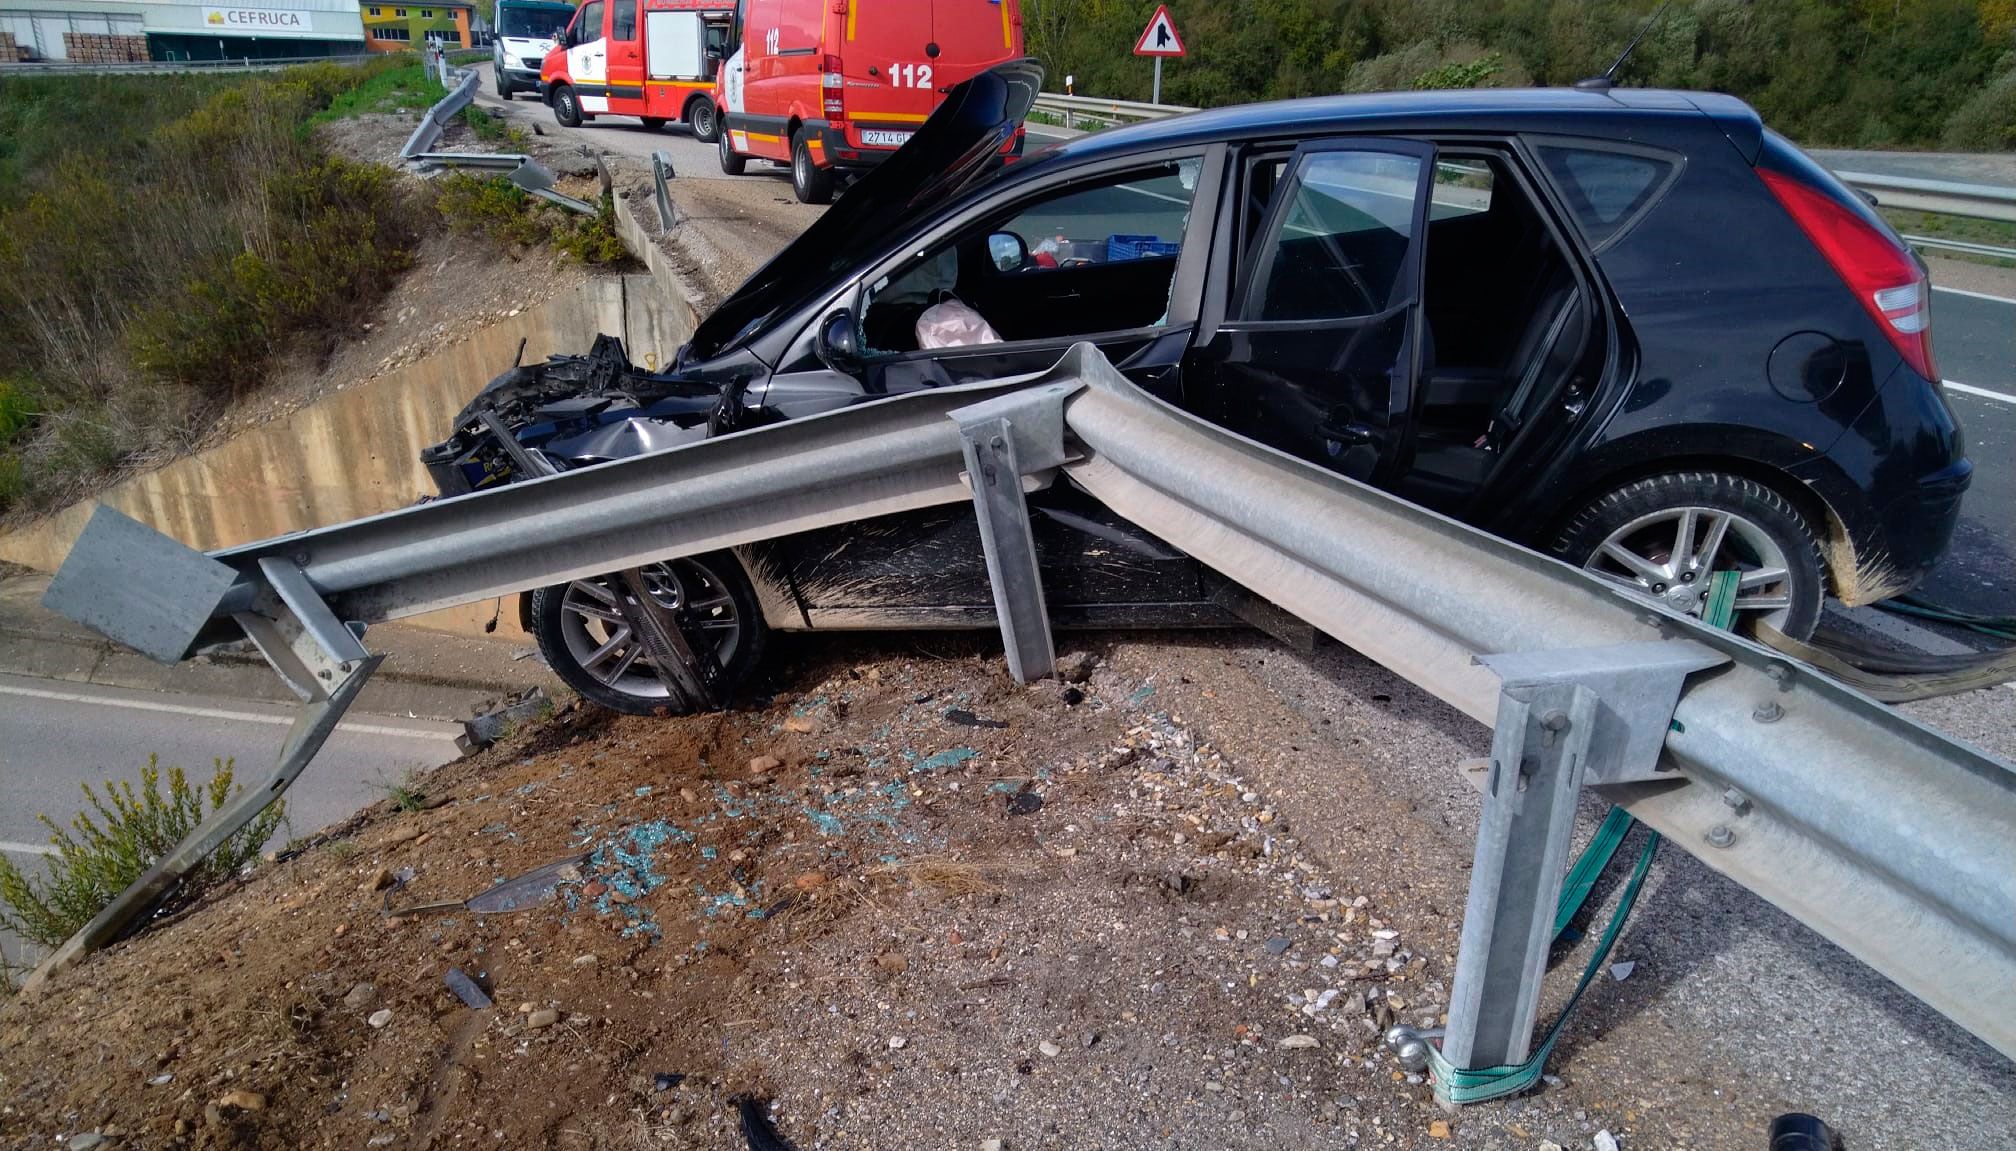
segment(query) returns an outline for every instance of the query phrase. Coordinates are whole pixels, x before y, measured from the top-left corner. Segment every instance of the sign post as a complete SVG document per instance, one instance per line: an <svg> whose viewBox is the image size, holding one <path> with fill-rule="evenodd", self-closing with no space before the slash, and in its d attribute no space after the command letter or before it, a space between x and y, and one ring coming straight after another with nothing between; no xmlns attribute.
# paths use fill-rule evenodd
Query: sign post
<svg viewBox="0 0 2016 1151"><path fill-rule="evenodd" d="M1152 57L1154 61L1154 76L1151 103L1160 103L1163 58L1182 57L1187 54L1166 5L1159 6L1138 40L1133 50L1135 55Z"/></svg>

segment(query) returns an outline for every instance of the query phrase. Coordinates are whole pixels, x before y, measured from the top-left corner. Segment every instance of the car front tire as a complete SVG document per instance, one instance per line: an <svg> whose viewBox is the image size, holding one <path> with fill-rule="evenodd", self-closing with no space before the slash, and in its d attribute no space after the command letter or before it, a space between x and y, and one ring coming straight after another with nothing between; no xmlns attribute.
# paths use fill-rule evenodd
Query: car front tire
<svg viewBox="0 0 2016 1151"><path fill-rule="evenodd" d="M1654 475L1617 488L1577 511L1553 543L1553 553L1628 591L1687 614L1701 616L1712 572L1734 569L1741 573L1733 628L1747 635L1762 621L1794 639L1809 639L1818 623L1827 585L1818 534L1802 511L1779 491L1746 476L1701 470Z"/></svg>
<svg viewBox="0 0 2016 1151"><path fill-rule="evenodd" d="M571 86L563 84L554 90L552 104L556 120L562 126L572 128L580 127L583 121L577 98Z"/></svg>
<svg viewBox="0 0 2016 1151"><path fill-rule="evenodd" d="M506 78L504 69L493 61L493 74L494 88L498 97L508 102L512 99L516 86Z"/></svg>
<svg viewBox="0 0 2016 1151"><path fill-rule="evenodd" d="M721 169L725 175L738 176L744 173L746 166L746 158L733 150L730 134L723 126L717 132L717 152Z"/></svg>
<svg viewBox="0 0 2016 1151"><path fill-rule="evenodd" d="M531 595L528 615L542 656L558 676L585 699L607 709L632 715L683 714L689 709L674 703L623 619L618 597L627 595L627 582L610 574L536 590ZM749 678L760 661L768 634L752 587L732 553L718 552L646 566L642 571L660 605L689 614L700 634L710 640L721 667L720 684L729 693Z"/></svg>
<svg viewBox="0 0 2016 1151"><path fill-rule="evenodd" d="M830 203L834 188L834 174L832 170L819 168L813 161L810 150L811 130L801 128L792 139L792 178L795 195L800 202L818 205Z"/></svg>

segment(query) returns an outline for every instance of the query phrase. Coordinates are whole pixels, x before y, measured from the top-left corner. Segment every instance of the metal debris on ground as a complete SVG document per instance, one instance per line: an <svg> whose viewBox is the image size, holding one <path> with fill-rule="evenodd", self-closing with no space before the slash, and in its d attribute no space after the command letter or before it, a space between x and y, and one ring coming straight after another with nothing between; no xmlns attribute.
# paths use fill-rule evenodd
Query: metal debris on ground
<svg viewBox="0 0 2016 1151"><path fill-rule="evenodd" d="M511 702L464 722L464 731L455 741L464 755L469 755L488 747L523 724L541 719L552 712L553 704L541 687L535 686L514 698Z"/></svg>
<svg viewBox="0 0 2016 1151"><path fill-rule="evenodd" d="M462 910L477 914L496 914L520 911L550 900L563 884L581 884L587 877L584 869L591 857L579 855L551 863L509 879L500 881L487 890L462 900L447 900L396 908L387 907L386 915L398 917L426 913Z"/></svg>
<svg viewBox="0 0 2016 1151"><path fill-rule="evenodd" d="M493 1005L493 1001L475 981L458 967L450 967L443 980L450 990L469 1007L476 1010L485 1010Z"/></svg>
<svg viewBox="0 0 2016 1151"><path fill-rule="evenodd" d="M750 1096L741 1096L734 1101L738 1111L743 1135L751 1151L796 1151L776 1129L768 1114L768 1107L765 1103Z"/></svg>

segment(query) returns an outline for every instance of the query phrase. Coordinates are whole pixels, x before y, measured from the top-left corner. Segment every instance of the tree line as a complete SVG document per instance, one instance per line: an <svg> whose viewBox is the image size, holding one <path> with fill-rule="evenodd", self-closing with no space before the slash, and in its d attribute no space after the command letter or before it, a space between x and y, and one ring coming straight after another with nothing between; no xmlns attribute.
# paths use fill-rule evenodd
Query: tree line
<svg viewBox="0 0 2016 1151"><path fill-rule="evenodd" d="M1618 83L1722 91L1747 100L1774 127L1804 144L1868 148L1925 147L2004 149L2016 147L2016 0L1674 0L1618 73ZM1564 85L1605 70L1657 5L1656 0L1168 0L1189 55L1164 64L1163 101L1203 106L1336 93L1402 89ZM1151 62L1130 54L1156 0L1022 0L1027 46L1045 64L1053 91L1071 74L1077 94L1140 100L1149 98Z"/></svg>

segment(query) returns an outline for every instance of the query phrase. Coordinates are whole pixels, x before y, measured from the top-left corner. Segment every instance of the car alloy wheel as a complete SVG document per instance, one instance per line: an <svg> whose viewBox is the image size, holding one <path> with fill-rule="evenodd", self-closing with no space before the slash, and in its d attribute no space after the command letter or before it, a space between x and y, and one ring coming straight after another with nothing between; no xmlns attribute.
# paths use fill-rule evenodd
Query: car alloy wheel
<svg viewBox="0 0 2016 1151"><path fill-rule="evenodd" d="M1704 609L1712 572L1734 569L1740 573L1735 606L1739 623L1747 616L1782 628L1792 604L1792 576L1785 552L1763 527L1736 513L1711 507L1679 506L1641 515L1611 532L1586 559L1584 569L1684 613L1699 616Z"/></svg>
<svg viewBox="0 0 2016 1151"><path fill-rule="evenodd" d="M568 657L580 670L605 687L624 696L662 700L670 695L623 614L620 597L629 593L620 576L610 575L578 580L566 586L561 602L560 629ZM684 558L641 568L652 599L660 606L687 616L710 643L717 662L725 668L731 663L741 642L744 625L734 597L722 578L699 560Z"/></svg>

